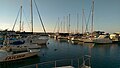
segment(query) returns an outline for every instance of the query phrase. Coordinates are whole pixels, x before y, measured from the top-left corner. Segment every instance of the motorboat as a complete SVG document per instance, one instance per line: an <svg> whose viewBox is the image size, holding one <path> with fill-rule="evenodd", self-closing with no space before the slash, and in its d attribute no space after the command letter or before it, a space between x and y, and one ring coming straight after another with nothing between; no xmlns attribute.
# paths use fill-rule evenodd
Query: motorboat
<svg viewBox="0 0 120 68"><path fill-rule="evenodd" d="M108 44L112 43L112 41L109 37L108 35L100 35L98 38L94 39L94 43L99 44Z"/></svg>
<svg viewBox="0 0 120 68"><path fill-rule="evenodd" d="M27 58L35 56L39 55L38 54L37 52L25 52L13 54L12 52L9 52L5 50L0 50L0 62L14 61Z"/></svg>
<svg viewBox="0 0 120 68"><path fill-rule="evenodd" d="M41 36L34 36L31 41L31 43L41 45L46 45L46 44L48 40L48 36L44 35L39 35Z"/></svg>
<svg viewBox="0 0 120 68"><path fill-rule="evenodd" d="M110 39L111 39L113 43L119 43L120 41L120 34L114 33L112 34L110 34Z"/></svg>

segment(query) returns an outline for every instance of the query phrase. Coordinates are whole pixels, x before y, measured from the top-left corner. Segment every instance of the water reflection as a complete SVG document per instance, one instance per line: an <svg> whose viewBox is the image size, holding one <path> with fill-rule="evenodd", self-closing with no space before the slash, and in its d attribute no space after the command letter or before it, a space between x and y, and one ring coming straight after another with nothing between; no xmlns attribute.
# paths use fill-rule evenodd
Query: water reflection
<svg viewBox="0 0 120 68"><path fill-rule="evenodd" d="M119 50L120 48L118 45L119 44L103 44L101 45L95 44L93 48L92 49L92 67L95 68L99 67L100 68L117 68L118 64L120 67L119 62L118 60L120 59L118 59L120 56L119 54L120 52Z"/></svg>

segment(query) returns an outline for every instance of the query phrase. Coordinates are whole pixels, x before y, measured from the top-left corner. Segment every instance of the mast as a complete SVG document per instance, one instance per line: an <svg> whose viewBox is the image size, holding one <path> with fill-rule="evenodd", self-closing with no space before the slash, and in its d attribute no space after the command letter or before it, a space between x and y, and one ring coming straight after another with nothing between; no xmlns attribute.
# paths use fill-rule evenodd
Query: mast
<svg viewBox="0 0 120 68"><path fill-rule="evenodd" d="M22 18L22 0L21 0L20 11L20 27L19 29L20 33L22 29L21 25L22 26L21 22Z"/></svg>
<svg viewBox="0 0 120 68"><path fill-rule="evenodd" d="M31 30L33 34L33 9L32 4L32 0L31 0L30 4L31 3L30 5L31 7L30 11L31 10L30 12L31 14L30 13L31 17Z"/></svg>
<svg viewBox="0 0 120 68"><path fill-rule="evenodd" d="M65 16L63 18L64 20L63 27L63 31L65 34Z"/></svg>
<svg viewBox="0 0 120 68"><path fill-rule="evenodd" d="M22 24L21 28L22 27L21 31L24 31L24 22L23 20Z"/></svg>
<svg viewBox="0 0 120 68"><path fill-rule="evenodd" d="M83 16L84 18L84 0L82 0L82 34L84 33L84 21L83 20L84 20Z"/></svg>
<svg viewBox="0 0 120 68"><path fill-rule="evenodd" d="M57 32L59 33L60 27L59 25L60 21L59 16L58 18L58 28Z"/></svg>
<svg viewBox="0 0 120 68"><path fill-rule="evenodd" d="M68 24L68 16L66 16L66 28L68 33L69 33Z"/></svg>
<svg viewBox="0 0 120 68"><path fill-rule="evenodd" d="M79 25L78 27L79 23L79 14L77 12L77 32L78 34Z"/></svg>
<svg viewBox="0 0 120 68"><path fill-rule="evenodd" d="M94 26L93 28L94 24L94 20L93 22L94 18L93 16L94 14L94 0L92 0L92 18L91 29L91 34L94 30Z"/></svg>
<svg viewBox="0 0 120 68"><path fill-rule="evenodd" d="M70 13L69 16L69 25L68 30L69 28L68 32L70 33Z"/></svg>
<svg viewBox="0 0 120 68"><path fill-rule="evenodd" d="M62 31L65 29L62 29L62 20L61 22L61 33L65 31Z"/></svg>

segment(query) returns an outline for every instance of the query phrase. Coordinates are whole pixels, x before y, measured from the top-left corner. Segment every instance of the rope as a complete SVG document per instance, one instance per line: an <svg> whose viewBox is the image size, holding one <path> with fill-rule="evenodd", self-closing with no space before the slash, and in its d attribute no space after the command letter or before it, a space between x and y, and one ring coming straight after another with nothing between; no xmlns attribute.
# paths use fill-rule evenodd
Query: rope
<svg viewBox="0 0 120 68"><path fill-rule="evenodd" d="M29 29L32 29L30 27L30 23L29 23L26 15L25 14L25 13L23 9L23 14L27 22Z"/></svg>
<svg viewBox="0 0 120 68"><path fill-rule="evenodd" d="M92 10L91 9L89 15L86 25L85 33L86 32L88 31L88 24L90 19L91 13Z"/></svg>
<svg viewBox="0 0 120 68"><path fill-rule="evenodd" d="M20 11L20 8L18 12L18 13L13 26L12 31L13 31L17 21Z"/></svg>
<svg viewBox="0 0 120 68"><path fill-rule="evenodd" d="M43 22L38 9L37 5L35 1L35 0L34 1L35 5L39 16L39 18L41 22L43 29L46 35L46 31L45 28L43 24Z"/></svg>
<svg viewBox="0 0 120 68"><path fill-rule="evenodd" d="M56 22L53 32L54 33L56 29L57 23L58 22Z"/></svg>

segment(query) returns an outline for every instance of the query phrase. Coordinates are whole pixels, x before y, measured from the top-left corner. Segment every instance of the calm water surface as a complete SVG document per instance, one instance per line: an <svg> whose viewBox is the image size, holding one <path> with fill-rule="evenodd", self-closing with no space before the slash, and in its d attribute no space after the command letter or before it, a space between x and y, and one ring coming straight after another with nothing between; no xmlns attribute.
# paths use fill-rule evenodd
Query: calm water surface
<svg viewBox="0 0 120 68"><path fill-rule="evenodd" d="M0 68L15 68L22 67L27 65L27 67L25 68L35 68L35 66L38 66L38 68L51 68L50 66L54 67L54 62L44 63L46 64L40 64L43 62L53 61L63 59L74 59L76 59L71 62L73 62L72 65L76 67L77 68L78 63L77 61L78 57L80 62L79 64L83 63L82 62L82 57L85 55L91 55L90 63L92 68L120 68L120 44L111 44L101 45L97 45L90 43L85 43L73 44L72 42L64 41L60 41L62 42L52 39L51 38L48 42L50 43L48 44L47 45L42 47L40 52L39 53L39 57L34 57L22 60L11 62L4 63L0 63ZM70 62L70 60L69 61L65 61L65 60L61 62L57 62L57 66L71 64ZM37 65L35 64L40 63Z"/></svg>

